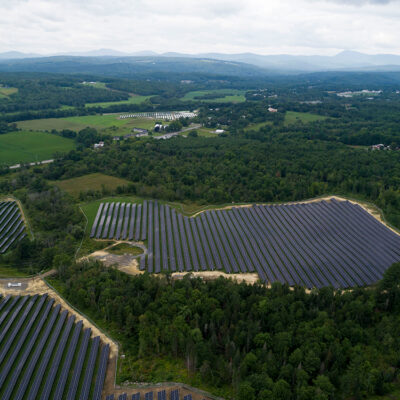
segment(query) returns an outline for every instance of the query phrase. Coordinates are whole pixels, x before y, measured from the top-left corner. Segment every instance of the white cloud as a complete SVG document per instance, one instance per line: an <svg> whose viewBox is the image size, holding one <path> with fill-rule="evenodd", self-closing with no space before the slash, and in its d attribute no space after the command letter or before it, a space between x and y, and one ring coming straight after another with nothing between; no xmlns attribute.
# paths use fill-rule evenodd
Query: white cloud
<svg viewBox="0 0 400 400"><path fill-rule="evenodd" d="M265 54L276 53L309 54L333 54L342 49L352 49L371 53L380 52L399 53L398 40L400 36L400 4L399 0L286 0L176 0L84 0L0 0L0 51L16 50L46 54L60 52L83 51L101 48L109 48L129 52L148 50L160 52L175 51L192 53L205 52L241 52L250 51Z"/></svg>

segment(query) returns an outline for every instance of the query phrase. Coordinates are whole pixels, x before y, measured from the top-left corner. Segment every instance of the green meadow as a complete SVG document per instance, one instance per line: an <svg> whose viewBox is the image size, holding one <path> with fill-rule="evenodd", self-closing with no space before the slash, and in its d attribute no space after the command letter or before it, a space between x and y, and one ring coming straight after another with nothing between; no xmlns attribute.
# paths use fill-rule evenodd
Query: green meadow
<svg viewBox="0 0 400 400"><path fill-rule="evenodd" d="M315 114L298 112L291 111L287 111L285 115L285 124L287 125L294 124L299 122L304 123L308 123L317 121L321 121L327 119L327 118L328 117Z"/></svg>
<svg viewBox="0 0 400 400"><path fill-rule="evenodd" d="M243 102L246 100L244 94L245 96L246 91L244 90L219 89L217 90L195 91L187 92L185 96L180 99L183 101L201 101L213 103L213 102L224 103L234 103ZM207 95L220 95L220 97L209 99L196 99L196 97L201 97Z"/></svg>
<svg viewBox="0 0 400 400"><path fill-rule="evenodd" d="M119 114L98 115L58 118L54 118L33 120L21 121L17 123L18 128L25 130L46 131L50 131L53 129L60 131L64 129L79 131L87 127L95 128L105 134L116 135L123 135L131 132L134 127L146 129L153 129L156 120L149 118L135 118L119 119Z"/></svg>
<svg viewBox="0 0 400 400"><path fill-rule="evenodd" d="M67 152L71 150L76 146L73 140L64 138L59 136L43 132L37 132L19 131L0 135L0 164L4 164L9 165L19 163L36 162L51 159L56 152Z"/></svg>

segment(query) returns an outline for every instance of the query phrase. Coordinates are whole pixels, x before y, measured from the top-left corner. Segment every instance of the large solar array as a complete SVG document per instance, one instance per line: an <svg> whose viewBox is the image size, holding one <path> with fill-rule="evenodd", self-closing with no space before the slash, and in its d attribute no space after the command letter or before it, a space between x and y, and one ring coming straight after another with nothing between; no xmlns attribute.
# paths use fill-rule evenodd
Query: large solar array
<svg viewBox="0 0 400 400"><path fill-rule="evenodd" d="M133 118L151 118L159 120L168 120L172 121L181 118L193 118L197 116L197 112L183 111L174 111L170 112L147 112L128 114L123 114L119 116L120 119Z"/></svg>
<svg viewBox="0 0 400 400"><path fill-rule="evenodd" d="M89 399L100 400L103 388L108 360L109 350L109 345L102 345L99 337L91 338L91 328L83 329L82 321L76 322L74 314L69 316L67 310L62 311L60 305L55 305L53 300L46 295L36 296L6 296L0 303L0 399L5 400L46 400L50 399L85 400Z"/></svg>
<svg viewBox="0 0 400 400"><path fill-rule="evenodd" d="M180 399L187 400L192 400L192 394L181 396L180 395L179 389L175 389L170 391L170 392L168 397L166 390L159 391L156 395L152 392L147 392L142 397L140 393L136 393L129 396L125 393L116 396L113 394L107 396L105 400L142 400L140 399L147 400L182 400Z"/></svg>
<svg viewBox="0 0 400 400"><path fill-rule="evenodd" d="M6 202L0 202L0 254L4 253L14 244L19 240L26 236L25 227L19 208L16 202L12 201L8 201Z"/></svg>
<svg viewBox="0 0 400 400"><path fill-rule="evenodd" d="M336 288L369 285L381 279L386 269L394 263L400 261L400 236L379 222L360 206L346 201L333 200L287 205L256 205L249 207L235 207L229 210L218 210L206 211L194 218L184 216L167 205L145 200L142 204L118 203L101 203L91 231L91 238L147 241L148 253L140 257L140 268L149 272L221 270L231 273L257 272L261 280L269 283L278 282L309 287L321 287L331 285Z"/></svg>

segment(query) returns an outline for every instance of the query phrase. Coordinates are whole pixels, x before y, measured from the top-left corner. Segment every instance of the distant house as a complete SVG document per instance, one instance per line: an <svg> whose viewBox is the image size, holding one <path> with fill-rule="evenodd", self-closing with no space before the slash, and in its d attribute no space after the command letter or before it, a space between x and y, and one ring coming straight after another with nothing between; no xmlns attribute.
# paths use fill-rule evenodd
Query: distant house
<svg viewBox="0 0 400 400"><path fill-rule="evenodd" d="M276 108L270 107L269 106L268 111L272 113L277 113L278 111Z"/></svg>
<svg viewBox="0 0 400 400"><path fill-rule="evenodd" d="M377 145L372 145L371 148L373 150L390 150L390 146L386 146L383 144L375 144Z"/></svg>
<svg viewBox="0 0 400 400"><path fill-rule="evenodd" d="M154 130L156 132L158 132L162 130L166 130L165 129L167 126L168 125L156 124L155 123Z"/></svg>
<svg viewBox="0 0 400 400"><path fill-rule="evenodd" d="M136 136L132 133L131 133L124 135L124 139L126 139Z"/></svg>
<svg viewBox="0 0 400 400"><path fill-rule="evenodd" d="M95 143L94 146L95 149L104 147L104 142L102 141L98 142L100 143Z"/></svg>
<svg viewBox="0 0 400 400"><path fill-rule="evenodd" d="M118 136L114 136L113 139L113 141L119 141L120 139L120 137Z"/></svg>
<svg viewBox="0 0 400 400"><path fill-rule="evenodd" d="M222 129L216 129L215 132L216 134L220 134L224 132L224 130Z"/></svg>

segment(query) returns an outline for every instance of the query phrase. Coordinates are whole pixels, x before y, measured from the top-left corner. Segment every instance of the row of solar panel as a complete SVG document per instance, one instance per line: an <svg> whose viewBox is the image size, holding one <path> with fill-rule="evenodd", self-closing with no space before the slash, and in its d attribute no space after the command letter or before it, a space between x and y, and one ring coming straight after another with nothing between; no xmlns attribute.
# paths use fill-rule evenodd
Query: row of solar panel
<svg viewBox="0 0 400 400"><path fill-rule="evenodd" d="M21 217L20 211L18 206L16 202L12 201L8 201L6 202L0 202L0 254L4 253L14 244L18 241L22 239L26 236L25 230L25 226Z"/></svg>
<svg viewBox="0 0 400 400"><path fill-rule="evenodd" d="M116 400L114 399L123 400L141 400L141 394L139 393L133 394L129 396L125 393L115 396L112 394L107 396L105 400ZM162 390L157 393L157 397L155 397L153 392L148 392L144 394L144 400L167 400L167 394L166 390ZM171 400L181 400L180 394L178 389L170 391L169 398ZM192 395L188 394L183 396L183 400L192 400Z"/></svg>
<svg viewBox="0 0 400 400"><path fill-rule="evenodd" d="M262 281L271 283L276 281L293 285L303 285L307 287L320 287L332 285L337 288L372 284L381 278L384 272L391 264L400 260L400 237L375 219L358 205L334 200L302 204L242 207L229 210L205 211L195 218L184 217L168 206L151 201L144 201L143 205L120 203L101 203L91 233L92 237L134 240L147 240L147 258L144 254L140 260L140 268L150 272L173 271L192 271L222 269L229 273L257 272Z"/></svg>
<svg viewBox="0 0 400 400"><path fill-rule="evenodd" d="M5 400L13 399L42 400L52 399L85 400L90 398L94 400L100 400L108 361L109 345L102 345L99 355L100 337L91 338L91 328L82 330L83 325L82 320L75 324L75 315L68 317L67 310L61 311L61 305L54 306L54 300L45 295L39 296L14 297L8 296L1 301L0 306L0 399ZM81 369L86 361L85 370Z"/></svg>

